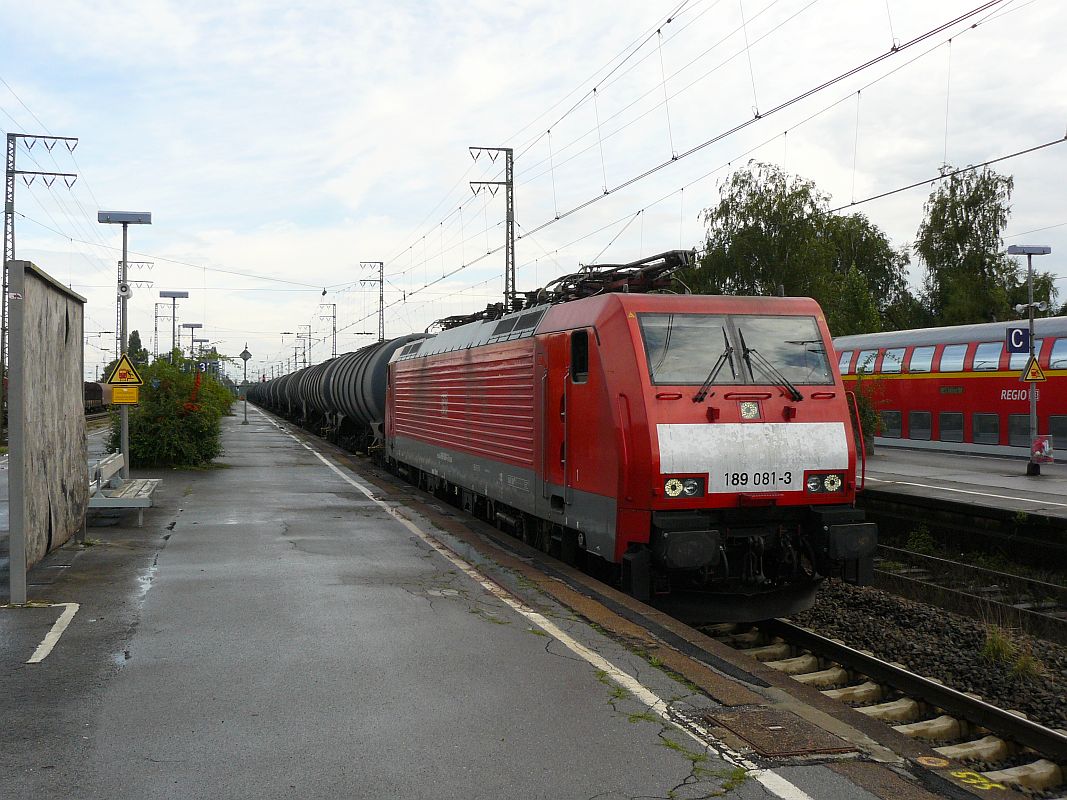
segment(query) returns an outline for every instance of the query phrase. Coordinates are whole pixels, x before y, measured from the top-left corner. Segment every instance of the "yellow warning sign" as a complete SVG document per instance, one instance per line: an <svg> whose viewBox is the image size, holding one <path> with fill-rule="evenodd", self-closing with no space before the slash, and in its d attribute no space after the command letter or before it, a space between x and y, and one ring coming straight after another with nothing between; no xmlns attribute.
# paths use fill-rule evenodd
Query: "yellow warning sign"
<svg viewBox="0 0 1067 800"><path fill-rule="evenodd" d="M117 385L112 387L112 404L135 404L139 403L139 387L135 386L123 386Z"/></svg>
<svg viewBox="0 0 1067 800"><path fill-rule="evenodd" d="M1020 378L1021 382L1043 382L1047 380L1046 376L1039 366L1035 357L1031 356Z"/></svg>
<svg viewBox="0 0 1067 800"><path fill-rule="evenodd" d="M119 360L107 378L106 383L121 386L139 386L143 385L143 381L127 354L122 354Z"/></svg>

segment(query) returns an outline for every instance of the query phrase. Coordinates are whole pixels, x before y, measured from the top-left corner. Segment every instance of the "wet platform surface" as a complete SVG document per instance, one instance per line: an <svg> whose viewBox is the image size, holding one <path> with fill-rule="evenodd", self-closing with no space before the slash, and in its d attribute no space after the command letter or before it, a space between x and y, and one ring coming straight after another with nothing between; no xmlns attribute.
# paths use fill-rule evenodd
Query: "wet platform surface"
<svg viewBox="0 0 1067 800"><path fill-rule="evenodd" d="M952 502L1037 514L1063 519L1067 526L1067 463L1042 464L1040 476L1026 476L1026 460L1015 458L937 452L880 446L867 462L867 488L896 494L936 498Z"/></svg>
<svg viewBox="0 0 1067 800"><path fill-rule="evenodd" d="M0 609L0 771L4 796L44 798L630 798L705 797L724 790L736 798L872 798L853 780L863 772L825 765L737 767L737 758L663 720L709 718L724 707L503 568L473 553L452 554L464 548L416 512L381 500L379 491L313 442L303 444L266 416L250 410L248 427L233 417L223 420L225 451L216 470L149 473L164 480L143 527L89 528L90 548L63 547L30 574L31 600L80 603L79 611L49 656L38 665L25 663L62 608ZM878 767L891 792L931 796Z"/></svg>

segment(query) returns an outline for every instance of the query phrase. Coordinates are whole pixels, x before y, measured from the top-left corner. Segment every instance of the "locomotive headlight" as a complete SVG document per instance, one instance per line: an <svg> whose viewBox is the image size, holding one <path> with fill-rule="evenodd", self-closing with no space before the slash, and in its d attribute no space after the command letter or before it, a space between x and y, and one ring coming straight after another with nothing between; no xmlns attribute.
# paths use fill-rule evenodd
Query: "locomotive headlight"
<svg viewBox="0 0 1067 800"><path fill-rule="evenodd" d="M806 481L806 487L809 492L819 492L822 488L822 476L818 475L809 475Z"/></svg>
<svg viewBox="0 0 1067 800"><path fill-rule="evenodd" d="M701 479L693 478L687 478L682 480L683 488L683 494L688 497L696 497L703 496L704 492L703 482Z"/></svg>
<svg viewBox="0 0 1067 800"><path fill-rule="evenodd" d="M841 476L837 474L829 474L824 477L823 484L825 491L830 492L837 492L841 490L843 483Z"/></svg>
<svg viewBox="0 0 1067 800"><path fill-rule="evenodd" d="M705 491L704 479L698 478L676 478L672 477L665 480L664 485L664 494L668 497L672 498L685 497L700 497L704 495Z"/></svg>

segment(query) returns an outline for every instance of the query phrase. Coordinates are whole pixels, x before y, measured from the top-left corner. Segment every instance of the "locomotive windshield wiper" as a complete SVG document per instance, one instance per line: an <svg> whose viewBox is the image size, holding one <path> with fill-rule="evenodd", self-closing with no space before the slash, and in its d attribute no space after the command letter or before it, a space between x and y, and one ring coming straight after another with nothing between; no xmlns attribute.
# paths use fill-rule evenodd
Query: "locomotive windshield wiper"
<svg viewBox="0 0 1067 800"><path fill-rule="evenodd" d="M728 362L730 365L732 375L736 380L736 370L734 364L733 357L734 349L730 343L725 326L723 326L724 345L724 349L703 383L692 398L694 403L703 402L706 398L711 385L713 384L723 366Z"/></svg>
<svg viewBox="0 0 1067 800"><path fill-rule="evenodd" d="M756 350L747 346L742 329L738 328L738 332L742 346L743 357L748 365L751 380L755 380L751 356L755 356L758 366L781 386L786 389L794 402L802 400L803 396L793 383L788 380L777 368Z"/></svg>

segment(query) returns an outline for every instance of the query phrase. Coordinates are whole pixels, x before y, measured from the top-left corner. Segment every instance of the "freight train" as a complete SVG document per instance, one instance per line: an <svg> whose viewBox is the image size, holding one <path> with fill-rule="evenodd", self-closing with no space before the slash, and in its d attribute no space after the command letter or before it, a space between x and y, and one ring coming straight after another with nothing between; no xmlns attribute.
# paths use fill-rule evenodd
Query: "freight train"
<svg viewBox="0 0 1067 800"><path fill-rule="evenodd" d="M823 314L814 300L800 298L701 296L637 291L664 285L664 276L688 262L689 254L676 251L630 264L586 270L527 300L526 307L447 327L434 335L417 334L379 343L249 389L249 400L347 446L368 446L396 473L547 552L607 574L639 599L678 597L699 605L709 619L748 622L809 607L823 576L864 583L870 575L877 530L855 506L859 461L852 423L854 412L839 376Z"/></svg>
<svg viewBox="0 0 1067 800"><path fill-rule="evenodd" d="M874 441L877 446L898 446L1000 455L1030 456L1030 383L1021 379L1030 353L1009 353L1006 338L1008 329L1029 327L1026 320L845 336L834 340L840 372L847 386L857 387L870 398L880 415L880 432ZM1034 347L1038 365L1046 380L1036 384L1038 435L1050 435L1053 445L1067 450L1067 335L1067 317L1035 319Z"/></svg>

